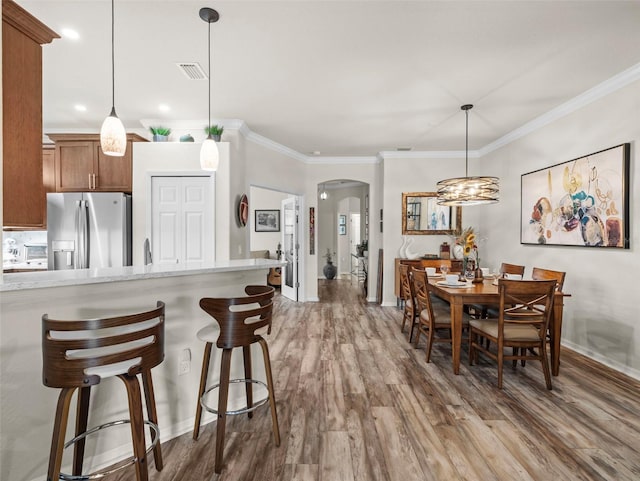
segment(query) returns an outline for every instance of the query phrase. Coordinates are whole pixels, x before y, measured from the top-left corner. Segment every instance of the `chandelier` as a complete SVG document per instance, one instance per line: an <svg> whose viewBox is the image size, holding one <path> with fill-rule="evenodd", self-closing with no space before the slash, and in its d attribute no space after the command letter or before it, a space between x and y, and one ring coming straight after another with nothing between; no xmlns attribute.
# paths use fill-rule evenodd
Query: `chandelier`
<svg viewBox="0 0 640 481"><path fill-rule="evenodd" d="M468 206L495 203L499 201L499 180L497 177L481 176L468 177L468 120L469 110L474 106L470 104L466 104L460 107L466 113L466 136L465 159L465 177L459 177L442 180L437 183L437 202L440 205L455 206Z"/></svg>

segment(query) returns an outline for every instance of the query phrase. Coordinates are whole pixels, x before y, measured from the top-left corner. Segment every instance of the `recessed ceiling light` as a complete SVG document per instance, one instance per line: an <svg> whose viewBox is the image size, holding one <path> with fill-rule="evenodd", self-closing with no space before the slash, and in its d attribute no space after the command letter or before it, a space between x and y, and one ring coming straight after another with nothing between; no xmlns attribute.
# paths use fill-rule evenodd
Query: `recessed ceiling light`
<svg viewBox="0 0 640 481"><path fill-rule="evenodd" d="M81 37L80 36L78 32L72 29L68 28L63 28L61 31L64 38L66 38L72 40L77 40Z"/></svg>
<svg viewBox="0 0 640 481"><path fill-rule="evenodd" d="M84 112L88 110L87 109L85 105L80 104L76 104L74 107L75 110L80 112Z"/></svg>
<svg viewBox="0 0 640 481"><path fill-rule="evenodd" d="M160 104L158 107L159 110L165 112L170 111L170 107L168 105L164 104Z"/></svg>
<svg viewBox="0 0 640 481"><path fill-rule="evenodd" d="M396 150L399 151L411 151L412 149L412 147L397 147Z"/></svg>
<svg viewBox="0 0 640 481"><path fill-rule="evenodd" d="M312 151L311 154L317 156L318 156L322 153L321 152L316 150L317 151Z"/></svg>

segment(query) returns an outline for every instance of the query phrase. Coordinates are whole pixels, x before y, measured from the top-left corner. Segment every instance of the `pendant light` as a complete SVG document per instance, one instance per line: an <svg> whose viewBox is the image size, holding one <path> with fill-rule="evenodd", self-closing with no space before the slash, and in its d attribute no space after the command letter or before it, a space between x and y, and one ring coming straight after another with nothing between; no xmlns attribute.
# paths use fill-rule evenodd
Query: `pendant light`
<svg viewBox="0 0 640 481"><path fill-rule="evenodd" d="M110 114L103 122L100 133L100 142L103 153L110 156L124 156L126 149L126 132L123 124L116 114L115 107L115 72L114 49L114 0L111 0L111 40L112 74L112 108Z"/></svg>
<svg viewBox="0 0 640 481"><path fill-rule="evenodd" d="M499 178L485 176L477 177L468 177L468 124L469 110L474 106L470 104L466 104L460 107L466 113L466 136L465 159L465 177L459 177L442 180L437 183L437 202L439 205L458 206L465 206L495 203L499 201Z"/></svg>
<svg viewBox="0 0 640 481"><path fill-rule="evenodd" d="M209 129L211 125L211 23L218 22L219 16L217 11L208 7L200 8L199 15L202 20L208 23L208 112L208 118L207 131L208 135L202 145L200 153L200 164L202 170L213 171L217 170L219 163L219 153L217 145Z"/></svg>
<svg viewBox="0 0 640 481"><path fill-rule="evenodd" d="M319 196L321 200L325 200L328 198L328 194L325 188L323 183L322 186L322 190Z"/></svg>

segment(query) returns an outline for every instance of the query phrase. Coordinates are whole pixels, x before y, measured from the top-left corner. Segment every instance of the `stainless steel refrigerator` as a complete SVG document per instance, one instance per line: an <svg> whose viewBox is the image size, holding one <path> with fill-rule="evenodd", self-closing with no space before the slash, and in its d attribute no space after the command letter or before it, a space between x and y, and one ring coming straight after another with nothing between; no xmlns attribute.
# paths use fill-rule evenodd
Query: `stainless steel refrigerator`
<svg viewBox="0 0 640 481"><path fill-rule="evenodd" d="M122 193L51 193L47 194L47 220L48 262L49 270L55 270L128 266L132 264L131 195Z"/></svg>

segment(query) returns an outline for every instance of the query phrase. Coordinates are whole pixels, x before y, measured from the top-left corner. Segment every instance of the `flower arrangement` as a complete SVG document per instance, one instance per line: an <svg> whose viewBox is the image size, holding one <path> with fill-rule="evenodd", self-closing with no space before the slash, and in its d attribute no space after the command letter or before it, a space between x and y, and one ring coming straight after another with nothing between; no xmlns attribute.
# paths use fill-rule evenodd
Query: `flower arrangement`
<svg viewBox="0 0 640 481"><path fill-rule="evenodd" d="M473 252L477 252L477 246L475 242L476 238L473 227L468 227L462 230L462 234L456 238L455 243L463 247L464 257L470 257Z"/></svg>

